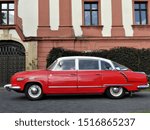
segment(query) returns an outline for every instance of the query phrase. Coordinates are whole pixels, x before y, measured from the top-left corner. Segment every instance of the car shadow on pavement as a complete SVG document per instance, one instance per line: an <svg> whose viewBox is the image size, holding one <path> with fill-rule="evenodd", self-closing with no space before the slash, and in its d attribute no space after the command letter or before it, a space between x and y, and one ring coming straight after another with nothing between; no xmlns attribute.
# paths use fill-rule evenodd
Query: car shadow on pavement
<svg viewBox="0 0 150 130"><path fill-rule="evenodd" d="M137 98L135 99L142 98L150 97L150 92L136 92L138 93L133 93L133 95L132 96L128 95L128 97L133 98Z"/></svg>
<svg viewBox="0 0 150 130"><path fill-rule="evenodd" d="M80 100L86 99L84 100L95 99L106 99L108 98L104 95L84 95L86 94L82 95L81 94L79 95L76 94L72 95L45 95L47 96L43 95L45 96L41 99L37 101L48 100L79 100L82 99ZM29 101L25 96L26 95L18 95L16 96L11 98L11 100L15 100L26 101L24 100Z"/></svg>
<svg viewBox="0 0 150 130"><path fill-rule="evenodd" d="M78 99L76 100L83 99L98 99L103 98L101 99L106 98L104 95L96 95L90 94L92 95L86 94L87 95L83 94L74 94L72 95L48 95L43 98L45 100L53 99L56 100L67 100Z"/></svg>
<svg viewBox="0 0 150 130"><path fill-rule="evenodd" d="M75 94L71 95L73 94L65 95L66 94L62 95L63 94L59 95L57 94L55 95L45 95L47 96L43 95L45 96L40 100L37 101L46 100L84 100L82 99L86 100L99 99L114 100L121 100L130 98L133 99L137 98L136 99L148 97L150 96L150 93L146 92L147 93L140 92L142 93L133 93L133 95L131 96L128 94L126 94L124 98L118 99L109 99L106 95L102 94L96 94L98 95L92 94L85 94L87 95L83 94ZM25 101L29 101L25 96L24 94L20 95L20 94L16 96L11 98L11 100L16 100Z"/></svg>

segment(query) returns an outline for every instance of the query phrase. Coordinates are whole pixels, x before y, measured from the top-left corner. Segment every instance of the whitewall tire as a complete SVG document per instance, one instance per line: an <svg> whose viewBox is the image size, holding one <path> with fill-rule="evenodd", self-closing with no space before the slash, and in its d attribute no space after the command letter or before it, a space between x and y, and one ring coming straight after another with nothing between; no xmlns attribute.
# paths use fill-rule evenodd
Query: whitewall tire
<svg viewBox="0 0 150 130"><path fill-rule="evenodd" d="M42 98L43 94L43 92L41 86L37 84L29 84L26 86L25 93L26 97L30 100L38 100Z"/></svg>
<svg viewBox="0 0 150 130"><path fill-rule="evenodd" d="M125 94L125 91L123 87L111 87L107 89L106 92L107 96L110 98L116 99L123 98Z"/></svg>

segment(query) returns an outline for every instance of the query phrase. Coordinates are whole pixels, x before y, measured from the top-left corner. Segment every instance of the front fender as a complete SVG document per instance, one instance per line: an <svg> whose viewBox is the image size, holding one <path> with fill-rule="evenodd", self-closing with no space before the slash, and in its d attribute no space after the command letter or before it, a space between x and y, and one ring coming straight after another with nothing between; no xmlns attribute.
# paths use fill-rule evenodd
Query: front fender
<svg viewBox="0 0 150 130"><path fill-rule="evenodd" d="M28 85L26 84L32 84L30 83L35 84L33 83L37 84L40 84L42 88L43 92L46 92L48 87L47 86L47 79L46 81L44 80L29 80L24 83L24 87L23 91L24 91L26 86Z"/></svg>

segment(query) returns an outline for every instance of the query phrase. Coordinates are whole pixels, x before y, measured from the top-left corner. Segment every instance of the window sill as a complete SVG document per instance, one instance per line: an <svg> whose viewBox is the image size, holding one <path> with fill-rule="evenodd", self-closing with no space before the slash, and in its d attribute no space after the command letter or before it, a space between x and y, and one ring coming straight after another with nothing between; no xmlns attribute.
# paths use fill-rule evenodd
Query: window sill
<svg viewBox="0 0 150 130"><path fill-rule="evenodd" d="M82 25L81 27L94 28L102 28L104 26L100 25Z"/></svg>
<svg viewBox="0 0 150 130"><path fill-rule="evenodd" d="M88 37L98 37L102 36L102 32L103 26L102 25L94 26L88 26L82 25L84 26L81 26L83 32L83 36Z"/></svg>
<svg viewBox="0 0 150 130"><path fill-rule="evenodd" d="M132 25L133 28L150 28L150 25L146 24L147 25Z"/></svg>
<svg viewBox="0 0 150 130"><path fill-rule="evenodd" d="M150 28L150 25L132 25L134 32L134 36L150 36L150 30L149 32Z"/></svg>
<svg viewBox="0 0 150 130"><path fill-rule="evenodd" d="M0 25L0 29L15 29L17 27L14 25Z"/></svg>

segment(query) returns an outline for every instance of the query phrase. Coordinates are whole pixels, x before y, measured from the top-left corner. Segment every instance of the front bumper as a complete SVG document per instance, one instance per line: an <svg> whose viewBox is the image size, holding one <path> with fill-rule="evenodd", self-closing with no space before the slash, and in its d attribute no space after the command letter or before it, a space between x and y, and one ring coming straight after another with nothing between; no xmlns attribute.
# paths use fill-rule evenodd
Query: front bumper
<svg viewBox="0 0 150 130"><path fill-rule="evenodd" d="M148 84L146 85L140 85L136 87L139 89L146 89L150 87L150 85Z"/></svg>
<svg viewBox="0 0 150 130"><path fill-rule="evenodd" d="M22 88L19 86L12 86L12 84L6 84L4 87L5 89L9 91L14 90L15 91L16 90L20 90Z"/></svg>

